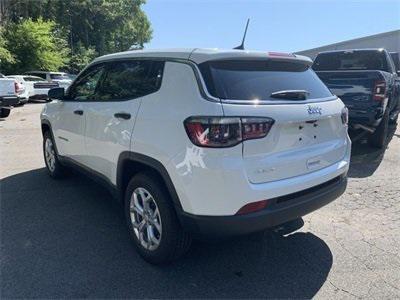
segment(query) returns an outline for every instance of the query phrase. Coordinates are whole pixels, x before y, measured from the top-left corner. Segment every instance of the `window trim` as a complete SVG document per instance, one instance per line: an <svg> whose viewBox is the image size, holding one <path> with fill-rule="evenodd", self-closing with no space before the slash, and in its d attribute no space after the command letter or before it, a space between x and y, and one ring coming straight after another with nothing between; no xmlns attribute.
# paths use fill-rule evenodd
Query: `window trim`
<svg viewBox="0 0 400 300"><path fill-rule="evenodd" d="M271 101L267 100L253 101L248 101L225 99L216 98L209 93L206 86L203 78L200 71L198 64L193 61L189 59L166 57L157 57L148 56L144 57L123 57L96 60L91 63L84 68L74 81L75 82L80 76L84 72L89 68L96 65L124 60L146 60L163 61L165 62L164 67L163 74L165 70L165 65L167 62L178 63L184 64L190 66L192 69L197 83L197 87L202 98L207 101L215 103L219 103L247 105L280 105L284 104L293 105L302 104L303 101L297 101L279 100ZM334 101L338 99L337 95L333 95L327 98L311 99L305 100L304 104L320 102Z"/></svg>
<svg viewBox="0 0 400 300"><path fill-rule="evenodd" d="M164 61L164 67L165 69L165 64L168 62L185 64L191 67L194 73L197 84L197 86L202 97L204 99L211 102L221 103L221 99L213 97L208 91L205 85L204 79L202 77L199 69L197 64L191 60L179 58L163 57L154 57L148 56L150 57L131 57L104 59L105 60L94 61L88 65L80 72L75 80L84 72L89 68L98 64L105 63L115 62L123 60L123 61L128 60L147 60L160 61ZM162 81L160 87L161 89ZM164 68L163 72L164 73Z"/></svg>

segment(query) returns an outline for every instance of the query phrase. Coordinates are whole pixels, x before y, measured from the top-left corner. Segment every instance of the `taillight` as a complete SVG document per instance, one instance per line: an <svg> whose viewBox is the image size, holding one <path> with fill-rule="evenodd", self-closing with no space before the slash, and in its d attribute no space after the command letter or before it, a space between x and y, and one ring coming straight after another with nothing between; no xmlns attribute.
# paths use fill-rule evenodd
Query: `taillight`
<svg viewBox="0 0 400 300"><path fill-rule="evenodd" d="M344 125L348 125L349 117L349 112L347 108L348 107L344 107L342 110L341 117L342 122Z"/></svg>
<svg viewBox="0 0 400 300"><path fill-rule="evenodd" d="M22 86L19 82L15 81L14 82L15 93L18 94L23 91L23 87Z"/></svg>
<svg viewBox="0 0 400 300"><path fill-rule="evenodd" d="M274 122L272 118L256 117L191 117L185 120L184 125L189 138L195 145L202 147L222 148L235 146L245 140L262 138L266 136L270 130Z"/></svg>
<svg viewBox="0 0 400 300"><path fill-rule="evenodd" d="M386 97L385 98L386 90L386 82L384 81L376 81L374 86L373 93L373 100L378 101L383 101Z"/></svg>
<svg viewBox="0 0 400 300"><path fill-rule="evenodd" d="M295 57L295 55L291 53L275 52L268 52L269 57L270 56L277 57Z"/></svg>

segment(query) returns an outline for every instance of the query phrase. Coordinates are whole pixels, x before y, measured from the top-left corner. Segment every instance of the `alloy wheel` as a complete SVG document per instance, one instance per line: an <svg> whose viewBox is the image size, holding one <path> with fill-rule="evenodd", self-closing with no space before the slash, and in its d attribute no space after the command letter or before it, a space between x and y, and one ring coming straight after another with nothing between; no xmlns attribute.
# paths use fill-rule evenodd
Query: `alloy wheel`
<svg viewBox="0 0 400 300"><path fill-rule="evenodd" d="M162 230L162 226L160 213L157 204L149 191L142 187L138 187L133 191L130 201L130 216L134 232L141 245L146 249L152 251L158 248L161 242Z"/></svg>
<svg viewBox="0 0 400 300"><path fill-rule="evenodd" d="M51 140L51 139L47 138L45 142L45 156L46 162L48 167L51 172L54 172L55 168L56 161L56 157L53 144Z"/></svg>

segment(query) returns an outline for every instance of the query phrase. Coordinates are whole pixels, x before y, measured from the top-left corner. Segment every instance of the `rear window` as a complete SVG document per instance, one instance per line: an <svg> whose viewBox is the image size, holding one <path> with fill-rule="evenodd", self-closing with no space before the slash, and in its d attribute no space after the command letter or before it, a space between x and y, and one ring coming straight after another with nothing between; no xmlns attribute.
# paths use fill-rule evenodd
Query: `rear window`
<svg viewBox="0 0 400 300"><path fill-rule="evenodd" d="M53 80L71 80L71 79L68 75L64 74L50 74L50 78Z"/></svg>
<svg viewBox="0 0 400 300"><path fill-rule="evenodd" d="M311 99L328 97L333 96L328 89L320 80L316 74L305 64L294 62L267 60L257 60L253 61L245 60L222 60L220 61L212 61L203 63L199 66L206 84L208 91L215 97L223 99L238 100L267 100L276 101L280 99L270 97L272 93L290 90L305 90L308 94L307 98Z"/></svg>
<svg viewBox="0 0 400 300"><path fill-rule="evenodd" d="M24 74L26 74L38 77L45 79L46 79L46 74L44 73L28 72L26 73Z"/></svg>
<svg viewBox="0 0 400 300"><path fill-rule="evenodd" d="M316 58L312 67L315 71L324 71L347 70L379 70L388 72L389 68L387 64L386 56L384 52L380 51L346 51L342 52L320 53Z"/></svg>
<svg viewBox="0 0 400 300"><path fill-rule="evenodd" d="M23 77L24 81L32 82L45 81L45 80L39 77L31 76L25 76L27 77Z"/></svg>

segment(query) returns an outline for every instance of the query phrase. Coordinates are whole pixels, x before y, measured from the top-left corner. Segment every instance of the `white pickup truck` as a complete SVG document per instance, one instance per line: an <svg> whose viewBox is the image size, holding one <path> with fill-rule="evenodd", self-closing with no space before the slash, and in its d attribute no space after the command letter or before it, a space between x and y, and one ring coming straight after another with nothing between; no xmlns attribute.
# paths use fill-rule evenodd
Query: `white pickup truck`
<svg viewBox="0 0 400 300"><path fill-rule="evenodd" d="M0 74L0 118L5 118L9 116L12 106L16 106L19 102L19 98L17 95L19 87L18 83L13 79L9 78L6 78L4 75Z"/></svg>

